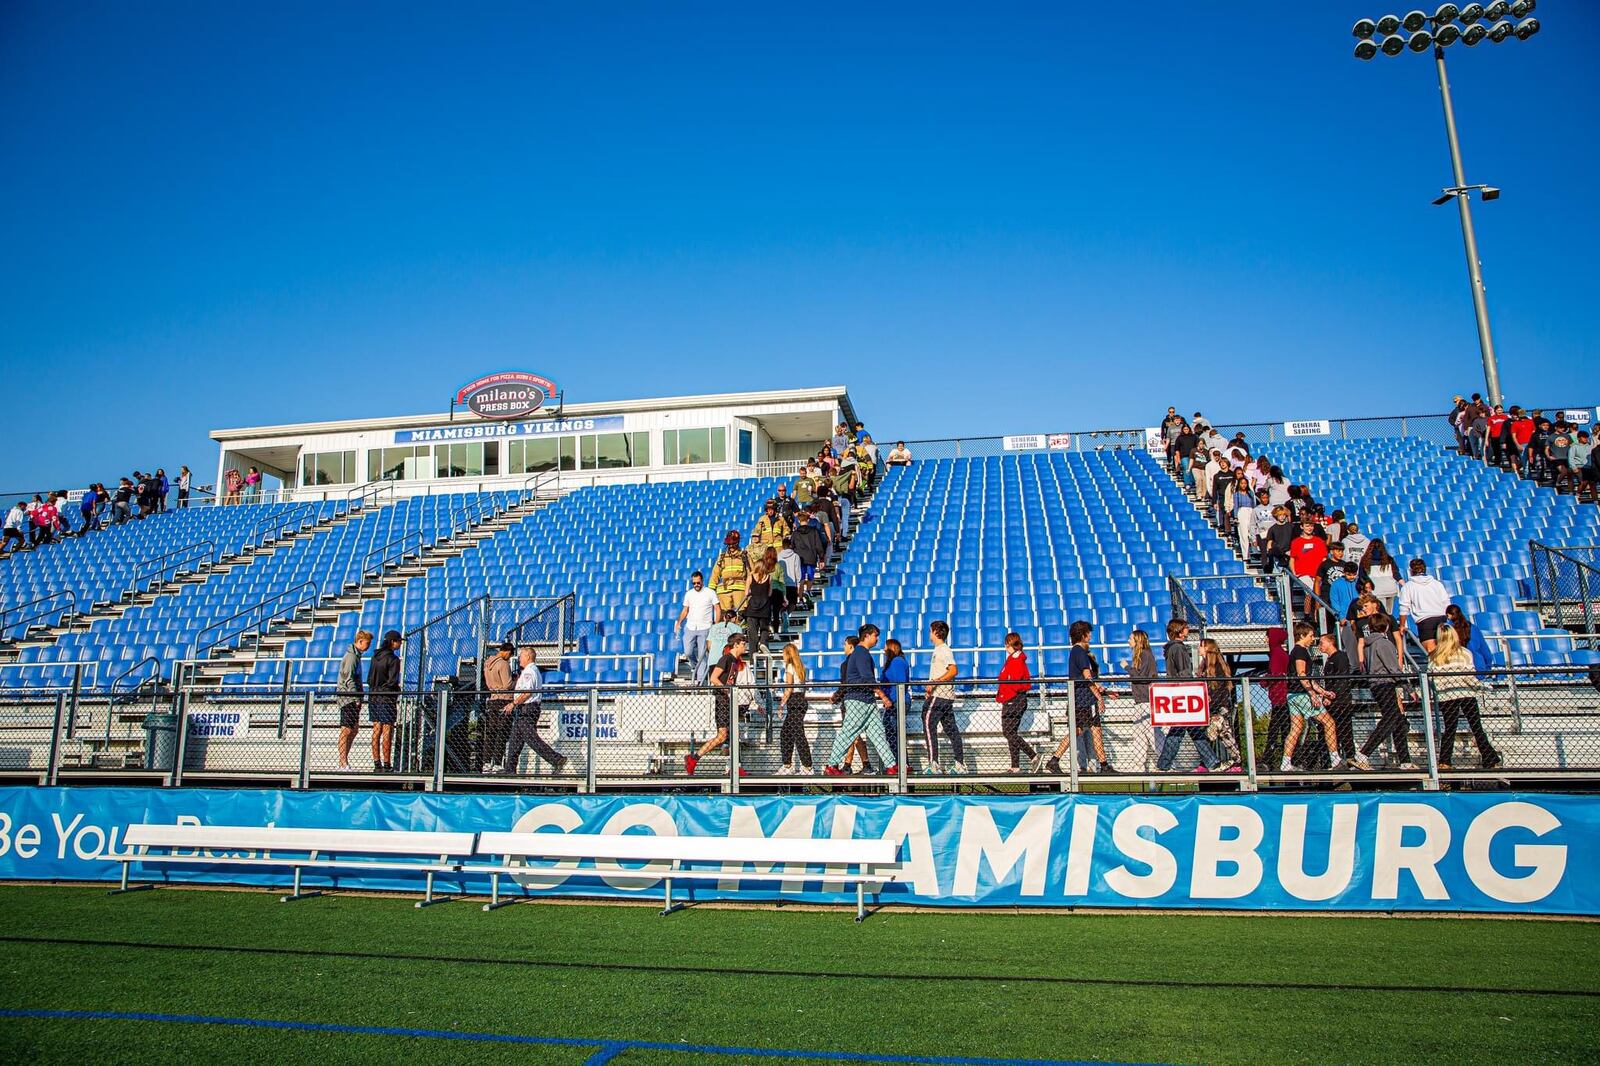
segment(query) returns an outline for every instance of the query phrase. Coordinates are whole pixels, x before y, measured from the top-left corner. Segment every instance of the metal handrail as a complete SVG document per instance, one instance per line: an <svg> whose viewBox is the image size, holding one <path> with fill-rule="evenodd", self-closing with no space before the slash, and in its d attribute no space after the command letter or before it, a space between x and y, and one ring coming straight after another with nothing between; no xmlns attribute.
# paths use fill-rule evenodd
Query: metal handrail
<svg viewBox="0 0 1600 1066"><path fill-rule="evenodd" d="M399 563L412 554L420 555L424 548L422 533L418 529L406 532L383 546L371 550L365 555L361 572L361 579L364 583L370 573L381 574L384 567L393 562ZM403 545L413 541L416 546L415 554L402 551L393 555L385 554L397 545ZM380 556L377 567L372 566L373 556Z"/></svg>
<svg viewBox="0 0 1600 1066"><path fill-rule="evenodd" d="M307 581L262 600L245 608L226 618L214 622L200 630L192 642L188 660L198 660L203 654L229 638L221 636L206 642L205 635L215 630L221 630L231 622L261 610L273 603L291 596L298 596L294 602L285 607L275 609L257 622L258 631L267 623L307 605L315 606L321 596L315 583ZM241 629L236 635L243 635L246 629Z"/></svg>
<svg viewBox="0 0 1600 1066"><path fill-rule="evenodd" d="M137 671L148 664L154 664L156 669L153 675L136 683L133 687L130 695L135 694L147 683L160 681L163 675L162 661L158 655L148 655L134 664L111 680L107 689L115 696L124 681Z"/></svg>
<svg viewBox="0 0 1600 1066"><path fill-rule="evenodd" d="M0 639L4 639L7 631L53 615L58 617L57 625L68 624L78 615L76 593L69 589L60 589L30 601L0 610ZM66 607L42 609L34 614L12 622L6 622L7 616L57 599L64 596L69 598Z"/></svg>
<svg viewBox="0 0 1600 1066"><path fill-rule="evenodd" d="M245 544L256 548L267 543L269 537L274 538L286 529L303 530L316 524L316 503L304 502L292 508L263 515L255 521L245 535Z"/></svg>
<svg viewBox="0 0 1600 1066"><path fill-rule="evenodd" d="M562 472L559 466L555 469L536 473L525 479L519 494L519 502L525 503L538 498L544 482L551 481L559 488Z"/></svg>
<svg viewBox="0 0 1600 1066"><path fill-rule="evenodd" d="M1563 595L1556 575L1557 559L1572 566L1578 582L1577 598L1581 621L1575 619L1573 624L1581 624L1587 634L1596 632L1597 620L1591 594L1600 594L1600 569L1591 562L1574 556L1571 552L1577 550L1592 552L1600 550L1600 545L1566 545L1554 547L1529 540L1530 568L1534 581L1536 606L1541 613L1548 607L1554 611L1557 626L1565 627L1568 623L1565 615L1573 597ZM1550 587L1548 601L1545 594L1546 579Z"/></svg>
<svg viewBox="0 0 1600 1066"><path fill-rule="evenodd" d="M391 504L395 498L395 481L390 479L380 479L353 487L346 491L344 499L346 513L364 508L369 498L375 505L379 496L387 491Z"/></svg>
<svg viewBox="0 0 1600 1066"><path fill-rule="evenodd" d="M566 620L572 618L575 614L576 597L572 592L556 598L527 617L519 621L506 632L504 639L517 643L526 628L538 621L553 610L561 612L557 643L562 646L574 636L571 625L565 624Z"/></svg>
<svg viewBox="0 0 1600 1066"><path fill-rule="evenodd" d="M202 539L161 554L142 560L135 564L129 585L124 590L125 595L142 591L141 583L153 577L158 578L163 585L167 571L172 570L176 577L176 568L183 563L202 558L213 565L221 558L216 541L209 539ZM209 548L208 552L196 553L194 549Z"/></svg>

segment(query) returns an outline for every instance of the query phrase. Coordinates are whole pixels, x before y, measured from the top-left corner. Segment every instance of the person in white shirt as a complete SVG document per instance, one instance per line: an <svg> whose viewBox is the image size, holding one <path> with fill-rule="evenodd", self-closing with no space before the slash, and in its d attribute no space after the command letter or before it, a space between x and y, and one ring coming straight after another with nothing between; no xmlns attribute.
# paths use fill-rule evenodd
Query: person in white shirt
<svg viewBox="0 0 1600 1066"><path fill-rule="evenodd" d="M568 761L537 735L541 708L542 676L534 661L534 649L528 645L519 649L520 672L516 679L511 707L511 722L507 743L504 774L515 775L524 745L530 747L535 755L550 764L553 773L560 773Z"/></svg>
<svg viewBox="0 0 1600 1066"><path fill-rule="evenodd" d="M905 441L899 441L887 456L886 465L891 466L909 466L913 460L912 452L906 447Z"/></svg>
<svg viewBox="0 0 1600 1066"><path fill-rule="evenodd" d="M1345 549L1345 559L1358 562L1364 558L1365 552L1371 541L1366 535L1360 532L1359 523L1352 521L1348 521L1345 526L1345 535L1343 542Z"/></svg>
<svg viewBox="0 0 1600 1066"><path fill-rule="evenodd" d="M3 542L0 542L0 554L21 549L27 546L27 529L30 523L26 502L19 502L7 513L4 523Z"/></svg>
<svg viewBox="0 0 1600 1066"><path fill-rule="evenodd" d="M930 665L929 682L924 688L923 728L929 759L923 773L937 774L942 772L938 751L937 730L942 727L951 746L953 760L950 765L950 773L966 773L962 738L953 709L954 687L951 683L959 672L948 642L949 624L941 620L930 623L930 634L934 647Z"/></svg>
<svg viewBox="0 0 1600 1066"><path fill-rule="evenodd" d="M709 670L708 639L713 624L721 620L722 615L716 593L705 587L703 573L697 570L691 576L691 588L685 592L680 613L674 625L674 633L682 632L684 654L689 663L696 685L704 685Z"/></svg>
<svg viewBox="0 0 1600 1066"><path fill-rule="evenodd" d="M1399 599L1399 625L1397 632L1405 626L1408 618L1414 619L1419 639L1425 651L1431 654L1434 649L1438 627L1447 621L1446 614L1452 599L1452 593L1442 582L1428 574L1426 560L1418 557L1409 562L1409 577L1400 590Z"/></svg>

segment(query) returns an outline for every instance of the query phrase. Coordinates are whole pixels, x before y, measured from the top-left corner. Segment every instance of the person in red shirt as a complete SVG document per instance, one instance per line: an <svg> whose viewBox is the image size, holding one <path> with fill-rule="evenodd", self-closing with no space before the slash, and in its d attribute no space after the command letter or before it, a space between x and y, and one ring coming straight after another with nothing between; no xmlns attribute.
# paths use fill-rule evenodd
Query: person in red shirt
<svg viewBox="0 0 1600 1066"><path fill-rule="evenodd" d="M58 513L53 497L49 500L41 501L33 508L31 515L34 526L32 543L36 546L43 543L49 543L57 537Z"/></svg>
<svg viewBox="0 0 1600 1066"><path fill-rule="evenodd" d="M1011 773L1019 772L1019 754L1026 753L1030 763L1037 762L1038 754L1020 735L1020 727L1027 707L1028 695L1031 690L1031 676L1020 635L1013 632L1006 635L1005 642L1007 653L999 676L1000 680L996 698L1001 710L1001 728L1007 743Z"/></svg>
<svg viewBox="0 0 1600 1066"><path fill-rule="evenodd" d="M1523 471L1523 462L1536 426L1535 420L1519 407L1513 407L1512 411L1514 416L1507 430L1514 445L1509 451L1513 467L1520 475Z"/></svg>
<svg viewBox="0 0 1600 1066"><path fill-rule="evenodd" d="M1505 412L1502 405L1496 404L1486 421L1488 463L1499 465L1502 461L1507 440L1502 434L1504 429L1510 418Z"/></svg>
<svg viewBox="0 0 1600 1066"><path fill-rule="evenodd" d="M1291 569L1302 584L1319 596L1323 595L1318 575L1321 567L1328 557L1327 543L1316 520L1309 515L1302 520L1300 534L1291 541L1289 552Z"/></svg>

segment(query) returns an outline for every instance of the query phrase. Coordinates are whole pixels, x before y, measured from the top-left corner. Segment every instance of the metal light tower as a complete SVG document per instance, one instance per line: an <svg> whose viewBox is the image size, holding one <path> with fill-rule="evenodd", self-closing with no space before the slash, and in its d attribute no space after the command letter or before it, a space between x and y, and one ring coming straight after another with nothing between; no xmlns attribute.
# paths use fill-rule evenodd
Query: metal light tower
<svg viewBox="0 0 1600 1066"><path fill-rule="evenodd" d="M1498 187L1466 184L1445 63L1445 48L1458 42L1470 48L1487 39L1495 45L1513 37L1524 41L1539 31L1539 20L1528 17L1535 8L1535 0L1496 0L1488 5L1442 3L1431 17L1416 9L1403 16L1388 14L1377 20L1361 19L1353 26L1353 35L1359 39L1354 52L1357 59L1370 60L1380 54L1393 57L1408 51L1419 53L1433 49L1453 170L1454 186L1445 188L1433 202L1437 207L1455 199L1459 212L1488 399L1491 404L1500 404L1502 397L1487 308L1484 284L1470 209L1471 192L1477 191L1485 202L1499 198ZM1520 21L1514 24L1505 18L1507 14ZM1401 28L1409 33L1409 38L1399 35Z"/></svg>

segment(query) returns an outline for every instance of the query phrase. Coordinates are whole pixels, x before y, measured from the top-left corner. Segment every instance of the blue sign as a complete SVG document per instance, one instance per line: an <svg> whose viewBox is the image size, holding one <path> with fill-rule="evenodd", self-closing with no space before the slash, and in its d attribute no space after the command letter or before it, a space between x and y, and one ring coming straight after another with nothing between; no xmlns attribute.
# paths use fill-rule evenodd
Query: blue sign
<svg viewBox="0 0 1600 1066"><path fill-rule="evenodd" d="M886 887L882 901L945 906L1051 906L1600 914L1600 798L1577 795L1480 793L1158 798L1126 795L1027 797L686 796L594 795L560 797L255 790L12 787L0 790L0 878L108 880L118 877L126 825L134 823L469 831L635 832L715 837L886 838L900 843L902 882ZM657 876L606 863L519 878L535 894L629 897L661 887ZM697 898L843 900L841 891L807 880L807 869L783 870L785 882L721 882L693 890ZM260 884L282 882L273 870L204 865L145 870L145 877ZM346 888L421 890L421 877L393 871L355 871L307 881ZM486 876L440 877L451 891L487 892Z"/></svg>
<svg viewBox="0 0 1600 1066"><path fill-rule="evenodd" d="M425 429L399 430L394 433L394 443L464 442L508 438L543 437L620 430L624 427L625 415L581 418L548 419L522 422L466 423Z"/></svg>

